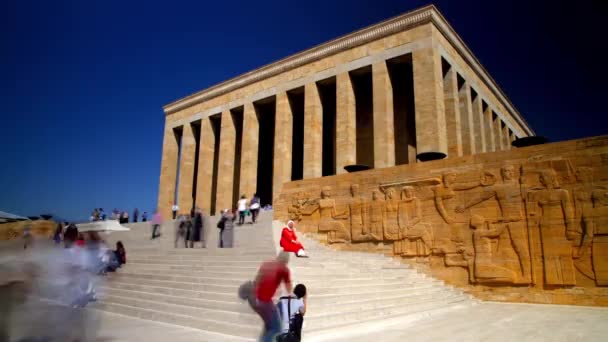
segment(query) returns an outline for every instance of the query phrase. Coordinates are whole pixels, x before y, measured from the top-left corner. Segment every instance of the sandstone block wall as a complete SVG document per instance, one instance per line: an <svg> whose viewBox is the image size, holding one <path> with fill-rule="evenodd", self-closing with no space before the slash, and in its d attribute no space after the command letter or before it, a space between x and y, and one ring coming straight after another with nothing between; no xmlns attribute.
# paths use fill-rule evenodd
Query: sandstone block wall
<svg viewBox="0 0 608 342"><path fill-rule="evenodd" d="M460 287L482 299L505 301L608 306L608 136L591 138L467 156L436 161L285 183L274 207L276 219L296 221L299 232L309 232L337 248L364 250L392 255L450 284Z"/></svg>

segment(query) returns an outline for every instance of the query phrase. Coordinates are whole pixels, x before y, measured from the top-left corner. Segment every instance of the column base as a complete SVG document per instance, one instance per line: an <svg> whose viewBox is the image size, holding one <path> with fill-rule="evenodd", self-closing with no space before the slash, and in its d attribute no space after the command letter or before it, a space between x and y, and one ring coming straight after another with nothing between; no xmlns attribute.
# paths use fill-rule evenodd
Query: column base
<svg viewBox="0 0 608 342"><path fill-rule="evenodd" d="M447 156L445 153L441 152L423 152L425 153L421 153L417 154L417 159L423 162L435 160L438 160L446 158Z"/></svg>
<svg viewBox="0 0 608 342"><path fill-rule="evenodd" d="M529 137L518 138L510 144L514 147L524 147L538 145L544 144L548 142L549 141L547 137L541 136L527 136Z"/></svg>
<svg viewBox="0 0 608 342"><path fill-rule="evenodd" d="M348 165L344 166L344 169L349 173L355 172L368 170L372 168L371 167L367 165L361 164L351 164L353 165Z"/></svg>

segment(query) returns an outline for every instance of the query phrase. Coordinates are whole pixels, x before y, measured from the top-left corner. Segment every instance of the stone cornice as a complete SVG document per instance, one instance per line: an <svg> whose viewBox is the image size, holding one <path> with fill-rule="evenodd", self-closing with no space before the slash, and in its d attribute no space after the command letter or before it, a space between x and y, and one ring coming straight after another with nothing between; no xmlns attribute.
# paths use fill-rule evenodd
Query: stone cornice
<svg viewBox="0 0 608 342"><path fill-rule="evenodd" d="M474 56L466 45L451 27L435 6L429 5L360 30L264 66L231 79L173 102L163 107L164 112L169 115L183 109L248 85L341 52L426 23L432 22L445 37L457 50L478 75L490 88L528 134L533 135L533 132L526 122L517 111L485 69Z"/></svg>

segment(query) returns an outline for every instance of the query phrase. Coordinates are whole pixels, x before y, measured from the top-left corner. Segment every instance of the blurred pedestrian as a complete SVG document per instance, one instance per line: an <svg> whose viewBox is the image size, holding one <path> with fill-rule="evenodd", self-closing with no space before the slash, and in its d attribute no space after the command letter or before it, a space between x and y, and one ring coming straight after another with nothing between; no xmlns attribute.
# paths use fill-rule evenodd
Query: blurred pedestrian
<svg viewBox="0 0 608 342"><path fill-rule="evenodd" d="M172 207L172 215L173 219L175 219L177 215L178 210L179 212L179 207L176 202Z"/></svg>
<svg viewBox="0 0 608 342"><path fill-rule="evenodd" d="M152 226L152 238L150 239L156 239L154 238L160 237L161 233L160 232L160 227L162 223L162 217L159 211L157 210L156 209L151 222Z"/></svg>
<svg viewBox="0 0 608 342"><path fill-rule="evenodd" d="M69 224L65 231L63 236L65 249L66 248L70 248L76 241L78 237L79 233L77 227L73 224Z"/></svg>
<svg viewBox="0 0 608 342"><path fill-rule="evenodd" d="M191 233L191 227L192 223L187 214L180 214L175 222L175 229L176 227L174 247L177 248L180 240L184 240L184 247L188 249L188 239Z"/></svg>
<svg viewBox="0 0 608 342"><path fill-rule="evenodd" d="M261 207L260 203L260 199L257 194L258 193L255 193L250 201L250 209L252 217L252 223L255 224L256 222L257 216L259 212Z"/></svg>
<svg viewBox="0 0 608 342"><path fill-rule="evenodd" d="M193 212L192 221L192 227L191 234L189 237L190 244L190 248L194 248L194 243L198 242L202 242L202 248L205 248L204 229L204 221L201 209L197 207Z"/></svg>
<svg viewBox="0 0 608 342"><path fill-rule="evenodd" d="M134 212L133 213L133 222L136 223L138 222L139 212L138 208L135 208Z"/></svg>
<svg viewBox="0 0 608 342"><path fill-rule="evenodd" d="M63 232L64 227L62 223L60 222L58 222L55 231L53 235L53 239L56 245L58 245L61 243Z"/></svg>
<svg viewBox="0 0 608 342"><path fill-rule="evenodd" d="M233 248L234 226L235 215L227 209L223 209L220 219L218 222L217 226L220 230L219 237L219 248Z"/></svg>
<svg viewBox="0 0 608 342"><path fill-rule="evenodd" d="M146 211L145 210L142 214L142 222L147 222L147 215L148 215Z"/></svg>
<svg viewBox="0 0 608 342"><path fill-rule="evenodd" d="M247 206L247 200L245 195L243 194L239 200L238 201L238 205L237 205L239 217L239 225L240 225L244 224L245 220L245 216L248 209Z"/></svg>
<svg viewBox="0 0 608 342"><path fill-rule="evenodd" d="M24 245L24 249L28 249L26 248L31 245L33 240L32 233L32 227L30 222L26 223L23 229L23 235Z"/></svg>
<svg viewBox="0 0 608 342"><path fill-rule="evenodd" d="M255 300L248 300L254 310L262 319L264 323L264 331L260 339L261 341L268 342L274 341L275 335L281 332L281 326L280 317L276 307L272 300L281 283L284 283L288 293L292 293L292 285L290 276L290 272L287 266L289 259L289 254L285 252L280 252L275 260L266 261L260 267L254 283L254 290L252 294Z"/></svg>

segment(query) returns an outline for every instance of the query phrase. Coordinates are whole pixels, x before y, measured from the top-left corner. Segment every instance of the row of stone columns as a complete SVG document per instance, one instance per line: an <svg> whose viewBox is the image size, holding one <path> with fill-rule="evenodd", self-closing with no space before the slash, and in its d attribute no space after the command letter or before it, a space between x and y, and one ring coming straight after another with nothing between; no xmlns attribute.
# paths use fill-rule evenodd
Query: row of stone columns
<svg viewBox="0 0 608 342"><path fill-rule="evenodd" d="M511 149L511 142L516 138L509 128L492 109L489 105L484 106L483 98L474 91L466 81L459 86L458 73L451 67L443 76L443 88L445 108L445 117L447 133L448 156L458 156Z"/></svg>
<svg viewBox="0 0 608 342"><path fill-rule="evenodd" d="M444 74L441 55L435 47L428 47L412 52L413 83L414 90L416 144L417 153L439 152L453 157L510 148L510 143L514 138L512 133L492 111L489 106L483 110L481 95L472 96L472 89L466 82L459 87L458 73L451 68ZM196 204L208 212L212 206L210 193L212 188L214 171L215 135L219 133L219 156L217 168L217 192L215 198L217 210L232 207L235 172L234 167L237 137L235 117L229 109L221 113L221 126L219 132L215 132L210 118L201 119L196 198ZM374 159L374 168L390 167L395 165L395 140L392 85L386 61L379 61L372 64ZM348 71L336 74L336 129L335 142L336 170L338 174L345 172L343 167L357 162L356 98L352 81ZM304 133L303 178L322 177L323 147L323 108L318 86L315 82L304 84ZM273 177L273 192L275 197L280 191L283 183L291 181L292 155L293 115L287 91L279 91L276 95ZM259 131L260 125L254 104L250 102L243 105L243 122L240 167L240 174L238 194L250 195L256 192L257 180ZM181 142L181 152L177 202L183 211L192 207L192 191L196 143L192 124L185 124L182 129ZM174 137L173 128L165 128L159 198L159 208L169 208L175 200L174 189L179 145Z"/></svg>

